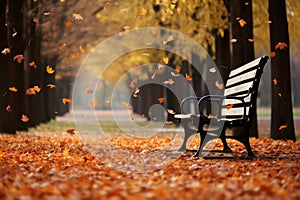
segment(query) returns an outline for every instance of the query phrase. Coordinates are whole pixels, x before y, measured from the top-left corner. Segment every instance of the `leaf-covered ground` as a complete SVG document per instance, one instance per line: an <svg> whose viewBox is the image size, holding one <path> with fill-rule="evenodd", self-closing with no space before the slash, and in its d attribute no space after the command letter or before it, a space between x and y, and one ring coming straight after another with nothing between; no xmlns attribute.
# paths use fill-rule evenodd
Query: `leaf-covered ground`
<svg viewBox="0 0 300 200"><path fill-rule="evenodd" d="M259 158L254 160L232 159L192 159L192 153L186 153L162 169L146 173L121 172L103 165L87 151L79 140L68 137L47 137L36 135L28 135L20 132L17 136L0 135L0 199L111 199L115 200L122 199L235 199L300 199L300 141L295 142L287 141L277 141L269 139L251 139L251 145ZM238 155L245 155L245 149L237 142L230 140L229 144L235 152L242 152ZM135 141L123 140L123 146L135 148ZM151 148L156 145L152 141L163 142L166 138L152 140ZM117 138L118 142L123 139Z"/></svg>

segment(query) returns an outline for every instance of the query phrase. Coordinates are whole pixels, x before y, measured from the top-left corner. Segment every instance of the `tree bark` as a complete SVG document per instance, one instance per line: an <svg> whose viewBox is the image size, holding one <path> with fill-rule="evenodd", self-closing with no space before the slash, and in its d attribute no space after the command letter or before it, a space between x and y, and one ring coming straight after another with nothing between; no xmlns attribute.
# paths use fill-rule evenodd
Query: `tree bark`
<svg viewBox="0 0 300 200"><path fill-rule="evenodd" d="M271 21L270 26L270 44L271 50L277 54L271 58L271 68L272 84L272 103L271 126L271 138L276 139L287 139L296 140L294 128L293 115L291 93L291 86L290 63L289 40L288 25L286 11L286 7L285 0L269 0L269 20ZM280 48L280 44L283 45L281 50Z"/></svg>
<svg viewBox="0 0 300 200"><path fill-rule="evenodd" d="M250 42L249 39L253 39L253 31L252 8L252 1L250 0L245 3L245 1L230 0L230 13L231 29L231 33L232 39L236 39L236 42L232 42L232 50L231 65L232 69L233 69L254 60L254 46L253 42ZM257 116L255 112L255 116L253 122L250 129L250 133L249 133L251 137L258 137ZM236 130L238 131L234 131L234 134L239 134L240 130Z"/></svg>

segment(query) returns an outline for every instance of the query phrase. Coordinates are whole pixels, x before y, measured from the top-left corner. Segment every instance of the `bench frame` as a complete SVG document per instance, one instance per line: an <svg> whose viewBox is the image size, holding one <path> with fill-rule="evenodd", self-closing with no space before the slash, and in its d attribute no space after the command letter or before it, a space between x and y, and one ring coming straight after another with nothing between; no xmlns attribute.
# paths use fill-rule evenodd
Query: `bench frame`
<svg viewBox="0 0 300 200"><path fill-rule="evenodd" d="M226 138L232 138L242 143L245 147L248 153L247 158L256 158L256 155L252 151L249 140L249 135L250 127L253 121L256 112L257 102L256 104L259 84L264 67L268 60L268 56L264 56L237 68L231 70L228 81L226 83L224 95L208 95L201 97L190 96L184 99L181 103L181 109L183 109L183 104L191 100L199 102L198 103L199 114L177 114L173 117L180 119L182 125L184 129L184 140L181 147L180 146L179 151L186 151L186 144L190 136L200 132L200 143L199 148L193 157L203 156L202 152L205 145L210 141L214 139L220 138L223 144L223 149L221 152L231 153L232 151L226 142ZM244 78L249 74L248 72L254 69L254 76L247 82L252 82L251 87L245 89L243 94L232 94L226 95L226 93L232 93L236 89L238 90L245 82ZM201 108L207 103L216 103L218 106L217 116L213 116L203 112ZM234 107L237 105L239 113L239 116L228 116L222 113L226 112L226 105L225 101L236 103L230 105ZM243 132L237 135L226 135L226 128L243 127ZM211 126L216 127L212 130L206 129L207 126ZM235 80L239 78L239 82Z"/></svg>

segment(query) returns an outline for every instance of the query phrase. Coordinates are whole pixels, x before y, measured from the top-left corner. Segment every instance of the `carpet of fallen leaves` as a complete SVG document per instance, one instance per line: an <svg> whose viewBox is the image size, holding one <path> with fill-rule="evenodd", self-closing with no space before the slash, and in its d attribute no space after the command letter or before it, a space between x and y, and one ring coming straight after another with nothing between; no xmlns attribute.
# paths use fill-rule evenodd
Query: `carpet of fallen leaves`
<svg viewBox="0 0 300 200"><path fill-rule="evenodd" d="M0 134L0 199L111 199L115 200L130 199L220 199L300 199L300 141L295 142L289 141L277 141L269 139L251 139L251 145L258 158L253 160L235 159L224 158L220 159L214 159L192 158L193 152L187 152L162 169L146 173L121 172L105 166L86 150L80 140L69 137L47 137L36 135L29 136L24 133L19 133L15 136ZM241 156L246 153L244 148L237 142L229 140L230 147ZM131 141L125 140L122 145L135 147L136 140ZM152 148L156 144L151 144L148 148ZM161 142L159 138L152 141ZM120 144L120 138L117 139Z"/></svg>

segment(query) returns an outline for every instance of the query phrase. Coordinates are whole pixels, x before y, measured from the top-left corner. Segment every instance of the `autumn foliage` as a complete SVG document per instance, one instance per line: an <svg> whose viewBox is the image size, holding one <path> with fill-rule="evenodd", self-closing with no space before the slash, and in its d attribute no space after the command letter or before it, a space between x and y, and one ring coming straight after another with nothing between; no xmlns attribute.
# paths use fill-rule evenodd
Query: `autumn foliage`
<svg viewBox="0 0 300 200"><path fill-rule="evenodd" d="M153 172L144 173L122 172L108 167L104 165L85 149L83 144L72 134L65 132L66 137L50 137L42 133L20 133L15 136L7 135L0 135L0 199L7 199L238 199L300 199L300 173L299 169L300 149L299 140L295 143L288 141L275 141L271 139L252 139L251 144L254 151L260 158L252 160L230 159L214 159L192 158L192 153L186 153L173 162L161 169ZM137 148L138 140L132 139L112 138L112 140L122 140L123 148ZM240 156L247 152L240 143L230 140L229 144L236 153ZM153 148L166 138L160 138L149 143L148 148ZM61 133L50 133L62 136Z"/></svg>

